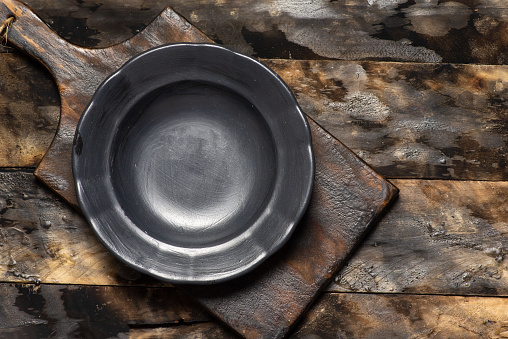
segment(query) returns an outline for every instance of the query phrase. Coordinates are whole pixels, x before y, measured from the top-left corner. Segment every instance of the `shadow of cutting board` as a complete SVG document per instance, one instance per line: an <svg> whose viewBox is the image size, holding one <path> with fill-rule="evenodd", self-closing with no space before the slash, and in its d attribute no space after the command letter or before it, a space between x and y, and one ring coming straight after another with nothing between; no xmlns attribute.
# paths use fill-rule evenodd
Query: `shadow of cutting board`
<svg viewBox="0 0 508 339"><path fill-rule="evenodd" d="M396 197L398 190L369 167L342 144L309 118L312 134L316 168L315 180L310 207L289 241L282 249L253 271L232 281L210 286L179 286L187 293L206 307L216 316L245 337L275 338L284 336L331 278L389 203ZM61 98L61 118L56 135L46 155L36 170L35 175L70 204L77 208L71 165L71 152L75 128L80 116L100 83L130 58L152 47L173 42L211 42L211 40L168 7L145 30L125 42L104 49L88 49L73 45L60 38L25 5L15 0L0 0L0 22L13 15L16 20L9 29L9 42L38 60L46 66L55 78Z"/></svg>

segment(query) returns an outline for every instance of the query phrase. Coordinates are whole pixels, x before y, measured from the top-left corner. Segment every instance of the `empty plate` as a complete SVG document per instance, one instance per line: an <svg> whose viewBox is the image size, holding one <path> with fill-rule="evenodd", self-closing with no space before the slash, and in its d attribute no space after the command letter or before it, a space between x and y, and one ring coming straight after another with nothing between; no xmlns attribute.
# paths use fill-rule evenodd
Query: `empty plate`
<svg viewBox="0 0 508 339"><path fill-rule="evenodd" d="M252 269L283 245L306 210L310 197L314 172L310 130L305 118L288 86L271 70L256 60L213 44L171 44L152 49L130 60L99 87L79 121L73 147L73 169L78 200L83 213L104 245L123 262L140 271L173 283L211 283L233 278Z"/></svg>

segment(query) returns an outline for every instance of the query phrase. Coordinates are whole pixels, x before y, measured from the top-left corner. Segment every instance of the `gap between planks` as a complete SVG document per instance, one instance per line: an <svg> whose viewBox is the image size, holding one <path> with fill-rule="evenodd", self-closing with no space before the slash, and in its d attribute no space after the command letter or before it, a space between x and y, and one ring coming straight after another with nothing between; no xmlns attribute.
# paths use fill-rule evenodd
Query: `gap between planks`
<svg viewBox="0 0 508 339"><path fill-rule="evenodd" d="M180 293L178 287L170 285L166 286L140 285L114 285L84 284L60 283L40 283L7 281L0 281L0 287L9 285L12 286L33 287L37 288L45 286L81 288L98 288L131 289L144 289L148 290L165 289L173 289ZM384 296L419 296L417 297L426 296L451 297L452 298L460 297L469 298L477 298L508 299L508 295L492 295L470 294L465 295L445 293L437 293L393 292L394 293L386 292L371 292L357 291L359 292L351 291L347 292L339 291L333 291L324 289L319 293L322 295L361 295ZM206 323L206 321L194 321L193 323ZM213 285L209 285L210 288L213 288ZM319 300L319 295L316 300ZM173 322L171 325L175 325Z"/></svg>

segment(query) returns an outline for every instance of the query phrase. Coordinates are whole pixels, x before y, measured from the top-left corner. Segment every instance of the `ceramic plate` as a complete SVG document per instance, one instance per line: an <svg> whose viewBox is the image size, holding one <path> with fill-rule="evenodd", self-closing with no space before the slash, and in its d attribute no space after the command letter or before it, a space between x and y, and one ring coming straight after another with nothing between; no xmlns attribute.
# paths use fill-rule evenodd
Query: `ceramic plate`
<svg viewBox="0 0 508 339"><path fill-rule="evenodd" d="M309 126L293 95L285 83L272 71L258 61L216 45L206 44L173 44L152 49L130 60L99 87L78 124L73 147L73 169L78 200L83 213L104 245L123 262L140 271L173 283L213 283L233 278L255 267L285 243L305 211L310 198L314 171Z"/></svg>

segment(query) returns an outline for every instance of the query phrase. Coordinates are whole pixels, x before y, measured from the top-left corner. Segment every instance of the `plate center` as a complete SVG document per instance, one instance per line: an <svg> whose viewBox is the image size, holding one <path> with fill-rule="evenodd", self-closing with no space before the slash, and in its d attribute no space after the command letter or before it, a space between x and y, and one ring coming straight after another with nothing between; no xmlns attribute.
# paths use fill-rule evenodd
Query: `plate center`
<svg viewBox="0 0 508 339"><path fill-rule="evenodd" d="M183 82L166 87L143 97L127 115L119 131L117 147L114 151L113 180L121 206L132 221L146 233L159 240L173 245L202 247L217 244L229 240L246 229L251 221L262 212L270 196L276 171L274 145L267 125L258 111L248 101L231 91L214 85L196 82ZM142 215L131 211L147 211Z"/></svg>

